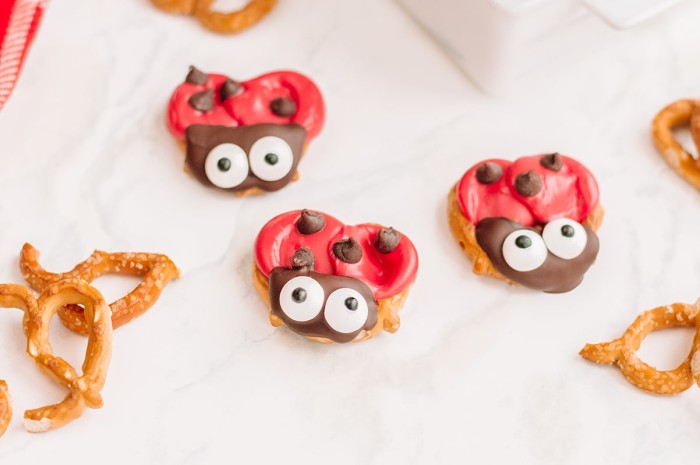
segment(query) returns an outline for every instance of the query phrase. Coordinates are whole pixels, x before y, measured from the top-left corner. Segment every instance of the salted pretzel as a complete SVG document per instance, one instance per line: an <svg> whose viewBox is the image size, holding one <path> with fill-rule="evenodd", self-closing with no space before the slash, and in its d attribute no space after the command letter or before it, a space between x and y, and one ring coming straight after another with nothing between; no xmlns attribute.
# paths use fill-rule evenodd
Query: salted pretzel
<svg viewBox="0 0 700 465"><path fill-rule="evenodd" d="M100 293L86 282L78 279L68 279L48 286L37 299L23 286L12 284L0 284L0 308L18 308L24 311L23 327L27 340L27 351L39 367L58 383L64 386L70 391L63 401L56 404L26 411L24 415L26 429L30 432L45 432L62 426L79 417L86 407L100 408L103 402L100 392L104 385L109 364L111 359L112 335L111 310ZM84 309L87 331L89 335L85 358L80 376L69 363L60 357L54 355L49 339L50 321L58 309L70 304L81 305ZM5 431L12 415L8 391L5 382L0 382L0 435Z"/></svg>
<svg viewBox="0 0 700 465"><path fill-rule="evenodd" d="M700 101L691 99L683 99L672 103L664 108L657 114L652 123L652 138L659 153L669 165L677 174L696 188L700 189L700 161L696 160L674 137L673 129L680 126L689 125L696 146L700 149Z"/></svg>
<svg viewBox="0 0 700 465"><path fill-rule="evenodd" d="M81 279L89 283L104 274L114 274L142 276L142 281L134 290L124 297L110 304L112 316L112 327L117 328L146 312L158 299L163 289L170 280L178 278L180 272L174 263L165 255L146 253L109 253L102 251L96 251L86 260L75 266L72 270L62 273L52 273L45 270L39 263L39 251L28 243L23 246L20 256L20 268L27 283L37 292L41 292L52 284L65 279ZM86 335L90 331L81 307L77 305L67 305L58 311L61 321L72 331Z"/></svg>
<svg viewBox="0 0 700 465"><path fill-rule="evenodd" d="M170 13L190 15L194 17L205 27L217 33L228 34L240 32L254 25L267 15L276 5L277 0L250 0L244 7L239 10L225 13L212 10L214 0L151 0L155 6Z"/></svg>
<svg viewBox="0 0 700 465"><path fill-rule="evenodd" d="M698 316L700 309L699 303L692 305L680 303L662 306L643 312L631 325L620 338L606 343L588 344L580 351L580 355L590 361L601 364L616 364L628 381L643 390L658 394L677 394L686 390L693 384L694 380L700 385L700 320ZM673 327L694 327L698 329L689 356L674 370L665 371L658 370L639 359L636 353L645 337L651 332Z"/></svg>

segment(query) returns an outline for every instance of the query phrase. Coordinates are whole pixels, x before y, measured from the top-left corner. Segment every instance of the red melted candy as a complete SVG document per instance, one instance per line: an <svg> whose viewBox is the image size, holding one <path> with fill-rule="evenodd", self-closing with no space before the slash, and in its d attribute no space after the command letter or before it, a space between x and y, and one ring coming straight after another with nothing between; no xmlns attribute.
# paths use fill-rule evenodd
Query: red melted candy
<svg viewBox="0 0 700 465"><path fill-rule="evenodd" d="M280 124L297 123L306 129L308 140L315 138L322 128L325 117L325 109L322 96L316 85L308 78L298 73L290 71L279 71L266 74L248 81L239 82L241 88L236 94L221 101L220 88L228 76L216 74L208 74L208 83L201 85L185 82L179 85L171 97L168 108L167 124L170 131L178 140L184 140L184 132L187 127L194 124L203 124L229 126L239 126L260 123L276 123ZM206 113L195 109L187 102L193 95L209 89L214 89L214 108ZM272 112L270 105L276 98L287 98L296 102L296 110L290 117L281 117Z"/></svg>
<svg viewBox="0 0 700 465"><path fill-rule="evenodd" d="M467 171L458 184L457 191L461 211L470 222L475 225L485 218L494 217L503 217L527 226L546 223L563 216L581 223L591 214L598 204L599 196L597 182L587 168L572 158L561 156L562 166L558 172L547 168L540 163L541 155L520 157L513 162L500 159L483 160ZM516 176L532 170L542 179L543 187L537 194L531 197L524 196L517 192L514 186ZM503 169L503 174L500 179L492 184L481 184L476 177L477 168L487 162L498 163Z"/></svg>
<svg viewBox="0 0 700 465"><path fill-rule="evenodd" d="M418 264L417 252L411 241L403 234L397 247L387 254L380 253L374 246L375 239L382 226L374 224L365 224L348 227L332 216L324 214L326 223L322 231L309 235L304 235L298 232L296 223L300 216L301 211L292 211L275 217L265 225L259 234L255 246L255 257L257 268L268 278L272 269L279 266L291 268L292 258L297 250L305 247L311 250L315 258L315 271L320 273L353 277L366 283L372 290L376 300L387 299L404 291L415 281ZM349 237L353 238L361 245L363 253L362 258L357 264L345 263L336 258L332 250L333 244Z"/></svg>

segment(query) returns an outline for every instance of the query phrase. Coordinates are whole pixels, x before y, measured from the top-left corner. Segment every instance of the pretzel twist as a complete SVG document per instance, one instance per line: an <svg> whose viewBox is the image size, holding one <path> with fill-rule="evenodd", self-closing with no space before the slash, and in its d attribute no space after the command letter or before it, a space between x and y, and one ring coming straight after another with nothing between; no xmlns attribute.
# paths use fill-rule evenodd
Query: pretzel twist
<svg viewBox="0 0 700 465"><path fill-rule="evenodd" d="M700 386L700 329L699 306L680 303L662 306L643 312L632 324L619 339L599 344L588 344L580 351L580 355L590 361L601 364L616 364L628 381L643 390L658 394L676 394L686 390L696 381ZM695 336L692 348L687 358L676 369L665 371L658 370L639 359L636 353L645 337L653 331L665 329L672 327L696 327L698 331Z"/></svg>
<svg viewBox="0 0 700 465"><path fill-rule="evenodd" d="M178 14L192 15L205 27L217 33L228 34L236 33L245 30L258 22L272 10L276 4L277 0L251 0L240 10L225 13L212 10L213 0L151 0L155 6L165 11Z"/></svg>
<svg viewBox="0 0 700 465"><path fill-rule="evenodd" d="M100 293L86 282L78 279L62 281L48 286L36 301L30 291L22 286L11 284L0 285L0 308L18 308L24 311L23 327L27 340L27 352L41 369L57 382L65 387L70 391L63 401L56 404L25 411L25 429L31 432L45 432L62 426L80 416L86 407L97 408L103 406L100 392L104 385L111 356L111 337L112 333L111 312ZM49 322L58 309L70 303L82 305L87 319L87 327L89 335L85 358L80 376L66 360L54 355L49 339ZM6 382L0 382L0 435L5 431L12 416L12 412Z"/></svg>
<svg viewBox="0 0 700 465"><path fill-rule="evenodd" d="M700 161L696 160L676 139L673 133L673 129L684 125L690 125L691 132L696 146L700 149L700 100L683 99L672 103L661 110L654 119L652 123L652 137L658 152L677 174L700 190Z"/></svg>
<svg viewBox="0 0 700 465"><path fill-rule="evenodd" d="M89 283L105 274L144 276L140 284L126 296L110 304L112 315L112 327L118 328L147 311L158 299L163 289L169 281L178 278L180 272L174 263L165 255L145 253L111 253L96 251L86 260L75 266L72 270L62 273L47 272L39 263L39 251L29 244L24 244L20 256L20 267L23 275L27 282L34 290L41 292L52 284L65 279L80 279ZM66 305L58 310L59 317L65 326L77 333L88 334L88 326L81 307L74 305Z"/></svg>

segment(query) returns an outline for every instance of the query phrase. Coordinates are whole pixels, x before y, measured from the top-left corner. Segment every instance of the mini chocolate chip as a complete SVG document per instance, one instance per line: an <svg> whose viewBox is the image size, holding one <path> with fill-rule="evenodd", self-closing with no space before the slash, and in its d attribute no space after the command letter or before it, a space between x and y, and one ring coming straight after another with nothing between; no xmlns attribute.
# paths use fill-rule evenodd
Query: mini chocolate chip
<svg viewBox="0 0 700 465"><path fill-rule="evenodd" d="M292 294L292 298L294 302L298 303L302 303L306 300L307 296L307 293L305 289L301 288L297 288L293 290Z"/></svg>
<svg viewBox="0 0 700 465"><path fill-rule="evenodd" d="M289 98L282 97L274 99L270 103L270 108L273 113L278 116L283 117L289 117L295 114L297 110L297 105L295 101Z"/></svg>
<svg viewBox="0 0 700 465"><path fill-rule="evenodd" d="M191 107L199 111L208 112L212 110L214 106L214 97L213 90L209 89L204 91L193 94L189 99L188 102Z"/></svg>
<svg viewBox="0 0 700 465"><path fill-rule="evenodd" d="M569 225L563 225L561 228L561 234L566 237L570 238L574 236L575 234L575 230L573 226Z"/></svg>
<svg viewBox="0 0 700 465"><path fill-rule="evenodd" d="M292 268L295 269L307 268L310 270L314 269L315 262L315 258L313 254L309 248L301 248L296 250L292 259Z"/></svg>
<svg viewBox="0 0 700 465"><path fill-rule="evenodd" d="M524 249L528 248L532 245L532 241L528 236L524 235L520 236L518 236L515 241L516 246L519 248Z"/></svg>
<svg viewBox="0 0 700 465"><path fill-rule="evenodd" d="M199 85L206 85L208 81L208 74L204 73L195 67L190 65L189 71L184 82Z"/></svg>
<svg viewBox="0 0 700 465"><path fill-rule="evenodd" d="M515 189L521 196L530 197L537 195L543 188L543 184L539 175L532 170L531 170L517 176L515 180Z"/></svg>
<svg viewBox="0 0 700 465"><path fill-rule="evenodd" d="M336 242L333 246L333 253L338 259L346 263L353 264L358 263L361 259L363 254L361 245L353 238L351 236L350 238Z"/></svg>
<svg viewBox="0 0 700 465"><path fill-rule="evenodd" d="M264 158L265 162L269 164L270 165L274 165L278 163L279 159L278 155L274 153L267 153Z"/></svg>
<svg viewBox="0 0 700 465"><path fill-rule="evenodd" d="M241 84L231 79L227 78L222 85L219 90L219 95L221 102L237 94L241 88Z"/></svg>
<svg viewBox="0 0 700 465"><path fill-rule="evenodd" d="M494 162L487 162L482 164L477 168L476 173L476 177L478 182L485 185L492 184L496 182L502 177L503 171L502 167L498 164Z"/></svg>
<svg viewBox="0 0 700 465"><path fill-rule="evenodd" d="M358 308L359 304L356 298L352 297L348 297L345 301L344 303L347 309L352 311L356 311Z"/></svg>
<svg viewBox="0 0 700 465"><path fill-rule="evenodd" d="M224 172L228 172L230 169L232 165L231 160L228 158L220 158L217 163L217 167L220 171Z"/></svg>
<svg viewBox="0 0 700 465"><path fill-rule="evenodd" d="M314 234L320 231L324 228L326 223L325 218L321 213L305 209L302 210L299 218L296 223L296 227L299 233L306 235Z"/></svg>
<svg viewBox="0 0 700 465"><path fill-rule="evenodd" d="M547 169L557 172L562 169L563 163L561 157L558 153L554 153L550 154L544 155L540 158L540 164Z"/></svg>
<svg viewBox="0 0 700 465"><path fill-rule="evenodd" d="M399 232L390 227L391 228L383 228L379 230L375 239L374 244L375 248L382 254L387 254L393 251L398 245L400 241L401 237Z"/></svg>

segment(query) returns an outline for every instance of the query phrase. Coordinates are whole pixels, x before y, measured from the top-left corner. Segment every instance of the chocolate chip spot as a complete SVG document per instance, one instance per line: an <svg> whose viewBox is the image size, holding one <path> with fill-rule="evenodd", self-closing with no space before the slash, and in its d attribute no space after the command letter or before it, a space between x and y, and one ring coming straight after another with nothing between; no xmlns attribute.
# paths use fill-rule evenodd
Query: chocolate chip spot
<svg viewBox="0 0 700 465"><path fill-rule="evenodd" d="M522 236L518 236L515 241L515 245L519 248L524 249L528 248L532 245L532 241L529 236L523 235Z"/></svg>
<svg viewBox="0 0 700 465"><path fill-rule="evenodd" d="M208 75L204 73L195 67L190 65L189 71L184 82L199 85L206 85L208 81Z"/></svg>
<svg viewBox="0 0 700 465"><path fill-rule="evenodd" d="M304 235L309 235L314 234L320 231L324 228L326 223L325 218L321 213L304 209L296 223L296 225L298 232Z"/></svg>
<svg viewBox="0 0 700 465"><path fill-rule="evenodd" d="M313 254L309 248L301 248L296 251L292 259L292 268L295 269L307 268L310 270L314 269L315 262L315 258Z"/></svg>
<svg viewBox="0 0 700 465"><path fill-rule="evenodd" d="M400 241L401 237L399 232L390 227L391 228L383 228L379 230L375 239L374 244L375 248L382 254L387 254L393 251L398 245Z"/></svg>
<svg viewBox="0 0 700 465"><path fill-rule="evenodd" d="M297 110L297 105L295 101L289 98L282 97L274 99L270 103L270 108L273 113L278 116L283 117L289 117L295 114Z"/></svg>
<svg viewBox="0 0 700 465"><path fill-rule="evenodd" d="M193 94L189 99L188 102L191 107L199 111L208 112L212 110L214 106L214 97L213 90L209 89L204 91Z"/></svg>
<svg viewBox="0 0 700 465"><path fill-rule="evenodd" d="M487 162L482 164L477 168L476 173L476 177L478 182L485 185L492 184L496 182L502 177L503 171L502 167L498 164L494 162Z"/></svg>
<svg viewBox="0 0 700 465"><path fill-rule="evenodd" d="M219 159L217 163L217 168L222 172L228 172L232 165L230 158L223 158Z"/></svg>
<svg viewBox="0 0 700 465"><path fill-rule="evenodd" d="M521 196L530 197L537 195L543 188L543 184L539 175L532 170L531 170L517 176L515 180L515 189Z"/></svg>
<svg viewBox="0 0 700 465"><path fill-rule="evenodd" d="M279 156L277 154L273 153L269 153L265 155L264 159L266 163L273 166L277 164L279 160Z"/></svg>
<svg viewBox="0 0 700 465"><path fill-rule="evenodd" d="M362 249L359 243L352 237L350 238L336 242L333 246L333 253L338 259L346 263L353 264L358 263L362 257Z"/></svg>
<svg viewBox="0 0 700 465"><path fill-rule="evenodd" d="M550 154L544 155L540 158L540 164L547 169L557 172L562 169L563 163L561 157L558 153L554 153Z"/></svg>
<svg viewBox="0 0 700 465"><path fill-rule="evenodd" d="M237 94L241 88L241 84L231 79L226 79L222 85L219 90L219 95L221 102Z"/></svg>

